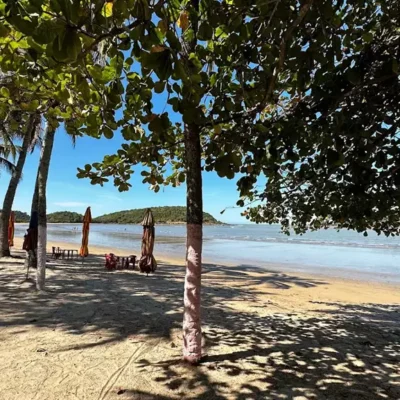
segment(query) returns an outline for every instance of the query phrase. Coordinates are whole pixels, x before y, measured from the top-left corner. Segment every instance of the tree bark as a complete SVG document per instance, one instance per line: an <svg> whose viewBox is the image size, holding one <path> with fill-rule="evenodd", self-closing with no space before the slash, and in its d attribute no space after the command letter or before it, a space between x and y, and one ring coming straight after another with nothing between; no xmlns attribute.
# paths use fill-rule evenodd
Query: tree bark
<svg viewBox="0 0 400 400"><path fill-rule="evenodd" d="M186 169L187 193L187 238L186 271L184 289L184 308L183 331L183 356L185 360L191 363L198 363L202 357L202 350L201 345L202 341L201 320L201 280L202 258L202 233L203 215L202 192L201 156L200 133L199 127L195 125L188 125L185 130L185 147Z"/></svg>
<svg viewBox="0 0 400 400"><path fill-rule="evenodd" d="M47 229L47 218L46 213L47 209L46 200L46 189L49 169L55 134L55 129L51 123L52 122L48 120L45 135L42 150L38 175L38 239L37 260L36 283L36 288L40 291L44 290L45 285L46 267L46 263Z"/></svg>
<svg viewBox="0 0 400 400"><path fill-rule="evenodd" d="M36 178L34 193L32 198L31 209L31 217L34 212L38 212L38 207L39 189L39 169L38 167L38 172ZM39 166L40 168L40 163Z"/></svg>
<svg viewBox="0 0 400 400"><path fill-rule="evenodd" d="M10 256L10 251L8 243L8 228L9 218L11 213L16 191L22 175L23 168L25 164L27 154L35 131L40 120L37 114L32 114L29 118L27 131L23 138L22 148L18 156L18 160L14 171L11 176L7 191L4 198L2 210L0 218L0 257L5 257Z"/></svg>
<svg viewBox="0 0 400 400"><path fill-rule="evenodd" d="M37 267L37 247L38 243L36 241L36 244L34 248L28 251L26 251L26 258L25 262L26 270L26 277L28 280L29 274L29 269L31 268L36 269ZM39 174L40 164L39 162L39 166L35 184L35 188L32 200L30 217L33 218L34 213L38 214L38 209L39 187Z"/></svg>

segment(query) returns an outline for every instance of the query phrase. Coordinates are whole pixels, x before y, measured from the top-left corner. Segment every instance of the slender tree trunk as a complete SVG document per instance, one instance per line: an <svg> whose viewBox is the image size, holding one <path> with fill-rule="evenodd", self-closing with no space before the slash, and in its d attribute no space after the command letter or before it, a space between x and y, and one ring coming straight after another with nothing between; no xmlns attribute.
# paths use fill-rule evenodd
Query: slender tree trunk
<svg viewBox="0 0 400 400"><path fill-rule="evenodd" d="M32 198L31 209L31 217L34 212L38 212L38 208L39 190L39 169L38 167L38 172L36 178L34 193ZM40 168L40 163L39 166Z"/></svg>
<svg viewBox="0 0 400 400"><path fill-rule="evenodd" d="M33 134L36 129L37 125L40 121L37 114L33 114L29 117L28 124L28 128L26 133L24 136L22 146L14 172L12 173L8 188L4 200L0 220L0 257L5 257L10 256L10 251L8 243L8 227L9 219L18 184L21 178L23 169Z"/></svg>
<svg viewBox="0 0 400 400"><path fill-rule="evenodd" d="M47 209L46 200L46 191L47 181L51 157L55 134L55 129L49 120L47 123L39 168L38 179L38 238L36 287L39 291L44 290L45 285L46 265L47 228L47 218L46 213Z"/></svg>
<svg viewBox="0 0 400 400"><path fill-rule="evenodd" d="M202 356L201 307L201 280L202 258L202 233L203 215L202 192L201 155L200 135L199 128L193 124L186 127L185 134L186 177L187 183L187 241L186 270L184 290L184 309L183 332L183 353L184 359L191 363L195 363L199 362Z"/></svg>
<svg viewBox="0 0 400 400"><path fill-rule="evenodd" d="M29 275L29 269L31 268L36 269L37 267L37 241L36 244L34 248L26 251L26 258L25 262L26 270L26 279L28 279ZM34 194L33 195L31 207L31 213L30 215L32 219L34 214L34 213L38 214L38 209L39 187L39 174L40 164L39 162L39 166L35 184Z"/></svg>

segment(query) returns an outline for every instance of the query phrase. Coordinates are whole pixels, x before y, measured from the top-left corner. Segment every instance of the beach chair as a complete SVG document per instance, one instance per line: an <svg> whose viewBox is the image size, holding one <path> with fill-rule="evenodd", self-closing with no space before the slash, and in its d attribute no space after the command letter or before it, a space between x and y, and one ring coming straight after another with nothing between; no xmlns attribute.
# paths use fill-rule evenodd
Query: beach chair
<svg viewBox="0 0 400 400"><path fill-rule="evenodd" d="M108 254L105 254L105 268L108 270L115 270L117 267L117 257L112 253Z"/></svg>
<svg viewBox="0 0 400 400"><path fill-rule="evenodd" d="M63 250L58 247L53 246L52 249L52 258L55 259L59 259L63 254Z"/></svg>
<svg viewBox="0 0 400 400"><path fill-rule="evenodd" d="M105 268L109 270L115 270L130 269L134 270L135 268L136 260L136 256L134 255L120 257L112 253L108 254L105 254Z"/></svg>

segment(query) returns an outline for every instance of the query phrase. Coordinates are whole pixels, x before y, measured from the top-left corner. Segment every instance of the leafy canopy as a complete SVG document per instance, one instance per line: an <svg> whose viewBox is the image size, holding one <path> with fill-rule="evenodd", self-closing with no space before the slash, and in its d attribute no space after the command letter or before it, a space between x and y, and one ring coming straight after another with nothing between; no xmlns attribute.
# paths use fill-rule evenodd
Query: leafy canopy
<svg viewBox="0 0 400 400"><path fill-rule="evenodd" d="M257 222L281 222L288 233L290 225L298 233L333 225L339 228L354 229L367 235L368 228L387 235L400 233L400 155L399 151L400 95L399 67L400 59L400 5L397 1L377 2L339 2L333 9L336 16L340 16L347 26L338 30L326 27L310 31L307 53L311 67L309 75L298 75L306 89L296 100L288 94L285 100L288 104L284 111L277 108L265 120L266 132L255 139L267 145L267 151L257 155L253 153L249 158L254 164L253 171L239 182L239 188L243 195L253 200L260 200L260 204L249 210L248 217ZM262 190L252 184L261 172L269 179ZM319 39L327 35L331 38L323 48L315 46ZM251 137L251 126L246 134ZM246 185L251 181L250 191ZM323 65L323 60L331 60Z"/></svg>
<svg viewBox="0 0 400 400"><path fill-rule="evenodd" d="M4 2L0 0L1 35L0 50L0 69L18 70L41 106L41 98L49 99L52 90L57 101L66 108L50 105L49 112L68 120L67 129L94 136L112 137L116 128L120 129L126 142L118 152L79 170L79 176L101 184L112 177L119 190L128 190L133 165L143 164L143 182L151 184L156 192L162 184L176 186L185 181L185 161L183 145L183 126L195 126L201 132L204 169L230 179L239 174L240 207L248 201L261 201L260 206L248 212L249 217L258 222L280 222L287 228L291 219L297 232L335 222L344 227L363 229L370 227L378 230L383 217L385 230L394 228L397 206L393 178L396 167L397 127L396 101L398 80L398 4L394 1L382 2L374 0L267 1L263 0L169 0L118 0L112 1L46 0ZM268 180L264 191L258 187L260 175ZM93 51L104 55L102 64L93 55ZM371 217L364 218L368 209Z"/></svg>

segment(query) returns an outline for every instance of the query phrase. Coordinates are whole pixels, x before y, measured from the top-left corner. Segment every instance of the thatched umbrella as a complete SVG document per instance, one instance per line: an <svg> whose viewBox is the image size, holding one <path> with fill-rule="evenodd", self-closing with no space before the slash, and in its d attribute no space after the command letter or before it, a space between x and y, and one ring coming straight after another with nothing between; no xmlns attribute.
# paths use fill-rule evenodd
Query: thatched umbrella
<svg viewBox="0 0 400 400"><path fill-rule="evenodd" d="M13 247L14 245L14 241L15 223L15 213L13 212L11 212L9 220L8 229L8 243L9 247Z"/></svg>
<svg viewBox="0 0 400 400"><path fill-rule="evenodd" d="M83 257L87 257L89 253L88 245L90 224L92 220L90 207L88 207L86 211L83 219L82 236L82 244L80 250L80 256Z"/></svg>
<svg viewBox="0 0 400 400"><path fill-rule="evenodd" d="M155 240L155 235L154 220L153 215L151 209L147 209L144 218L142 222L143 230L142 244L141 251L141 257L139 261L139 267L141 272L146 272L147 274L156 270L157 266L156 260L153 255L154 244Z"/></svg>

